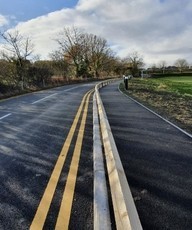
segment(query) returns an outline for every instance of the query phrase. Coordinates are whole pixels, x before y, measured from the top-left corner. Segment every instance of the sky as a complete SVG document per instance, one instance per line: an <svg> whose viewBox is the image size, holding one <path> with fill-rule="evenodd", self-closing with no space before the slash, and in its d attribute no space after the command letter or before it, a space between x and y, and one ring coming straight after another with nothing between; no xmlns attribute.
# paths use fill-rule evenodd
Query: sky
<svg viewBox="0 0 192 230"><path fill-rule="evenodd" d="M88 33L92 33L98 36L105 38L117 56L124 58L134 52L138 52L143 58L146 66L150 66L154 64L158 65L162 61L166 61L167 65L173 65L176 60L180 58L186 59L191 66L192 62L192 0L5 0L0 0L0 31L4 31L12 29L18 30L23 34L30 37L35 46L34 54L38 55L43 59L49 58L49 54L59 48L54 39L63 28L73 26L82 29Z"/></svg>

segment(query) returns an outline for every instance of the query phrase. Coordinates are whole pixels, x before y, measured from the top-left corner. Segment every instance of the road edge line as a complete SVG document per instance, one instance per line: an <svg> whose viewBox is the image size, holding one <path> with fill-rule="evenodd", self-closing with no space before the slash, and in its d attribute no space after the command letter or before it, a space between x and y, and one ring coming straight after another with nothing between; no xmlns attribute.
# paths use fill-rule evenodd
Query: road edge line
<svg viewBox="0 0 192 230"><path fill-rule="evenodd" d="M118 85L118 89L120 93L127 97L131 100L138 104L147 110L163 120L174 127L175 128L177 129L189 137L192 138L192 134L189 133L184 130L168 120L152 110L147 107L141 103L134 99L128 95L124 93L120 90L120 89Z"/></svg>

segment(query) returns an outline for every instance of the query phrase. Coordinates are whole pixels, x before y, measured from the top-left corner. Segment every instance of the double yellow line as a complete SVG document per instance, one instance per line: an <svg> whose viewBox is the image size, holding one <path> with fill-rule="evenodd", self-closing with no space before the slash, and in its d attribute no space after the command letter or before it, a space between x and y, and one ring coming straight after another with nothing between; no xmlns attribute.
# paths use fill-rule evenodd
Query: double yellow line
<svg viewBox="0 0 192 230"><path fill-rule="evenodd" d="M82 145L85 127L88 109L89 101L91 95L94 90L90 90L90 91L86 93L80 105L74 120L67 137L60 154L54 168L46 188L37 210L29 230L36 230L43 229L44 224L51 204L54 195L59 179L67 154L73 137L82 112L83 111L82 119L81 122L80 127L77 138L69 171L61 204L56 224L55 229L68 229L73 199L77 174L79 163Z"/></svg>

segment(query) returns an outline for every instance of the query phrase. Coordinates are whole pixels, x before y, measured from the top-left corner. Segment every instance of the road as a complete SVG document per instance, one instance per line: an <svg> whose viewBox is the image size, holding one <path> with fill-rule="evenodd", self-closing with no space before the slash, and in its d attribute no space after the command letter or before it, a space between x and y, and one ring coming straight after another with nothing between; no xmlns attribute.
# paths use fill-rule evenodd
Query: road
<svg viewBox="0 0 192 230"><path fill-rule="evenodd" d="M118 87L119 81L99 90L104 105L121 160L125 171L141 222L143 229L165 229L182 230L191 229L192 221L192 139L174 127L136 103L129 98L119 92Z"/></svg>
<svg viewBox="0 0 192 230"><path fill-rule="evenodd" d="M6 230L15 229L93 229L93 178L93 129L92 90L96 83L88 83L88 84L70 85L25 95L6 100L0 102L0 217L0 229ZM131 191L133 196L143 229L171 229L178 230L191 229L192 223L192 171L191 167L192 159L192 139L174 127L119 92L118 87L119 81L100 89L101 98L103 102ZM114 219L110 219L115 227Z"/></svg>
<svg viewBox="0 0 192 230"><path fill-rule="evenodd" d="M54 229L56 225L58 229L63 228L63 224L71 229L86 229L92 229L93 223L93 191L92 130L92 94L85 94L90 90L94 88L95 83L71 85L25 95L0 102L0 202L0 229ZM66 221L61 221L63 217Z"/></svg>

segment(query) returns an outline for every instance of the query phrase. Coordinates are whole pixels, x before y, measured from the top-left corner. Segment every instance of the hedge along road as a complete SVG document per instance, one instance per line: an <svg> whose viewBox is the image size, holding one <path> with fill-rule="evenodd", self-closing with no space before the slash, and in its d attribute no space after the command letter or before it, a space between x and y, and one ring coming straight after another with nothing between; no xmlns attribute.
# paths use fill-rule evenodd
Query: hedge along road
<svg viewBox="0 0 192 230"><path fill-rule="evenodd" d="M92 104L90 99L92 95L91 89L93 89L95 84L84 84L67 86L18 97L0 102L0 201L0 229L50 229L59 228L82 229L93 229L93 188L92 131ZM65 221L61 221L64 217Z"/></svg>
<svg viewBox="0 0 192 230"><path fill-rule="evenodd" d="M111 84L100 90L100 93L120 156L131 190L141 222L143 229L191 229L192 223L191 212L192 214L192 195L191 191L192 185L192 171L191 167L192 159L192 138L171 125L147 110L124 95L121 94L118 89L119 82Z"/></svg>

